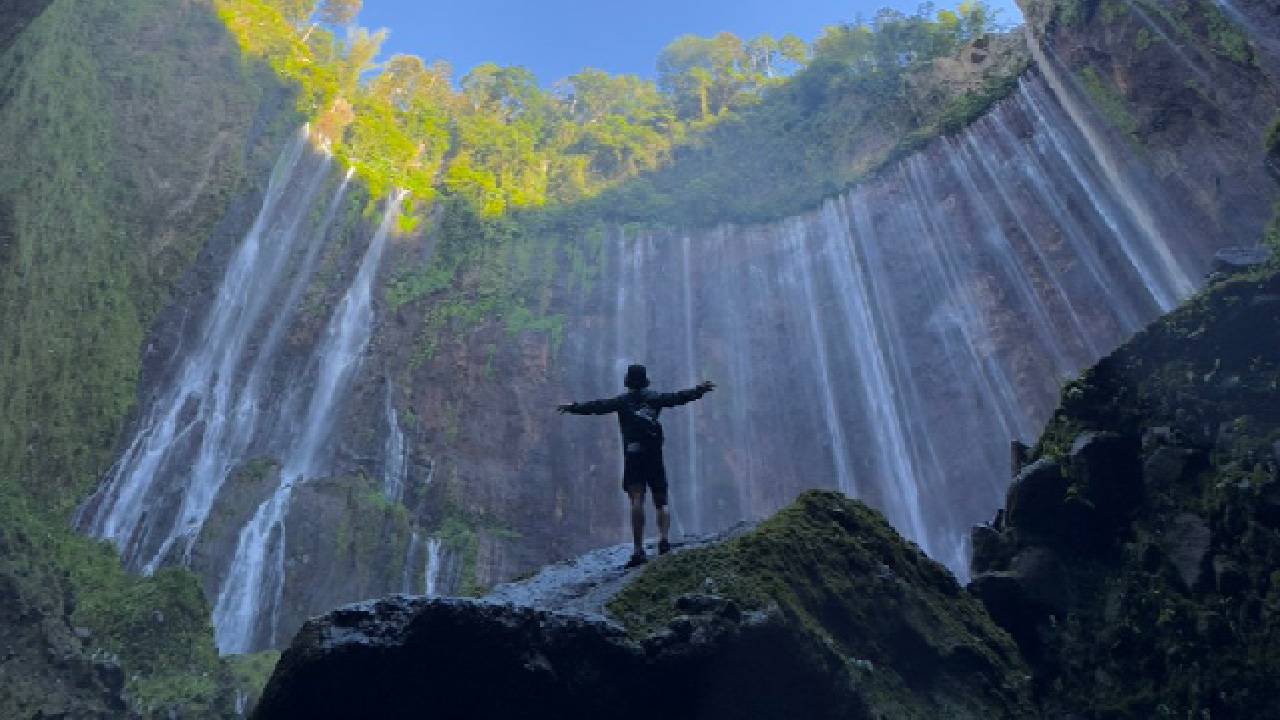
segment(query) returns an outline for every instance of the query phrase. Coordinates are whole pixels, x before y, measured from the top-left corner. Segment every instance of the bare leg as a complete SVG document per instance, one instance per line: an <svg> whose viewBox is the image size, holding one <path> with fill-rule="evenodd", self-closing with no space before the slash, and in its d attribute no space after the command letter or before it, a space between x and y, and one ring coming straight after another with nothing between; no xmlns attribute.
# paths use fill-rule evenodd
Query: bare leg
<svg viewBox="0 0 1280 720"><path fill-rule="evenodd" d="M670 527L670 514L668 504L655 505L658 527L660 535L660 541L667 541Z"/></svg>
<svg viewBox="0 0 1280 720"><path fill-rule="evenodd" d="M644 499L644 490L637 492L629 492L634 547L636 554L643 553L644 526L645 522ZM662 517L660 513L659 518Z"/></svg>

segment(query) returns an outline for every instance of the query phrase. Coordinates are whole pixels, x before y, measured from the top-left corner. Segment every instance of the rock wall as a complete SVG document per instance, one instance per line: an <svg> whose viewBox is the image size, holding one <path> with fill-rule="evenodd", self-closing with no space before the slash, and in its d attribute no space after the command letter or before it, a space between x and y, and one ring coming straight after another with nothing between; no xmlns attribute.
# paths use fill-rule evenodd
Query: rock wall
<svg viewBox="0 0 1280 720"><path fill-rule="evenodd" d="M1136 718L1165 713L1175 716L1267 717L1275 714L1278 566L1280 559L1280 423L1275 404L1280 333L1280 284L1274 266L1216 282L1184 307L1148 329L1065 388L1059 409L1008 493L1006 508L974 531L973 590L1015 639L1036 671L1038 691L1049 717L1098 716Z"/></svg>

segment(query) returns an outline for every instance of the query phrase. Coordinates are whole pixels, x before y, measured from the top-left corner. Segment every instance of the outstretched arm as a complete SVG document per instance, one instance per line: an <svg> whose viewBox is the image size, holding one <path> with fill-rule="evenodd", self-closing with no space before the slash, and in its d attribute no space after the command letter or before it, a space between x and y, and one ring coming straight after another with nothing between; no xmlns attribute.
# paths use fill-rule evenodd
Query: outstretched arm
<svg viewBox="0 0 1280 720"><path fill-rule="evenodd" d="M695 401L715 389L715 384L709 381L705 381L692 388L669 393L661 393L654 399L654 404L660 407L674 407Z"/></svg>
<svg viewBox="0 0 1280 720"><path fill-rule="evenodd" d="M614 412L618 409L618 398L607 398L592 401L577 403L568 403L557 406L557 410L561 413L566 413L582 415L599 415Z"/></svg>

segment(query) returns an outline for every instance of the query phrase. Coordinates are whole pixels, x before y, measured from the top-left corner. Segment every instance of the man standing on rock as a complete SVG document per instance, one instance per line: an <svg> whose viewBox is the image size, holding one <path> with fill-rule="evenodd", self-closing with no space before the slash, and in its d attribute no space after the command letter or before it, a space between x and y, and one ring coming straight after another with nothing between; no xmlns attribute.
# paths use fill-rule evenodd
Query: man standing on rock
<svg viewBox="0 0 1280 720"><path fill-rule="evenodd" d="M698 399L715 388L713 382L705 381L690 389L667 393L660 393L647 389L650 383L644 365L635 364L628 367L624 381L627 392L616 397L580 403L558 405L558 412L585 415L617 413L625 456L623 486L630 499L634 551L626 566L630 569L647 561L643 546L645 516L644 503L646 487L652 491L660 537L658 552L663 555L670 550L669 538L670 516L668 506L668 487L662 455L663 433L658 417L662 409L682 405Z"/></svg>

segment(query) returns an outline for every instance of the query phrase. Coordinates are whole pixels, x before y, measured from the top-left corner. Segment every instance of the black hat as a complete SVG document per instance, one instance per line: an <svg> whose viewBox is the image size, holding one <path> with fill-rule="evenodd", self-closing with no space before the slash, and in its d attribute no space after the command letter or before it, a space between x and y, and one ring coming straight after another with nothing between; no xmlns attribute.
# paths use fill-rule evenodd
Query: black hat
<svg viewBox="0 0 1280 720"><path fill-rule="evenodd" d="M637 364L633 364L628 367L624 381L624 385L630 389L642 389L648 387L650 383L647 377L647 372L644 365Z"/></svg>

